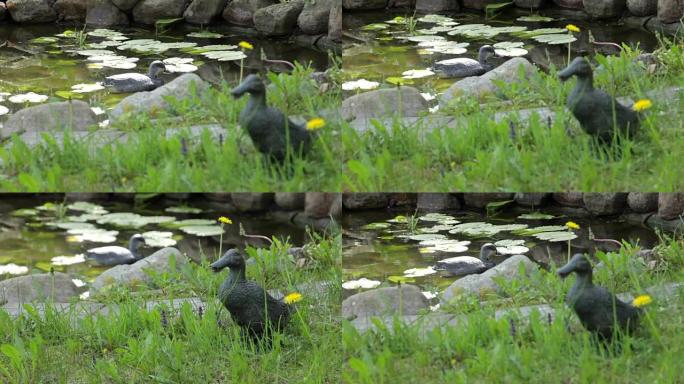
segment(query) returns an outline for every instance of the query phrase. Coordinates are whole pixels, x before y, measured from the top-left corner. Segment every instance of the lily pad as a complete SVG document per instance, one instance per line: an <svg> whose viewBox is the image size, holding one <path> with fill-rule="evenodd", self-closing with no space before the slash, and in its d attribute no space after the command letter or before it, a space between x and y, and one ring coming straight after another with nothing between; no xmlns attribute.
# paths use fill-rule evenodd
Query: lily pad
<svg viewBox="0 0 684 384"><path fill-rule="evenodd" d="M535 212L531 213L528 213L522 214L518 216L518 219L532 220L548 220L556 218L556 216L539 212Z"/></svg>
<svg viewBox="0 0 684 384"><path fill-rule="evenodd" d="M58 42L60 40L56 37L48 36L44 37L41 37L30 40L30 42L37 44L50 44Z"/></svg>
<svg viewBox="0 0 684 384"><path fill-rule="evenodd" d="M211 51L201 54L210 59L214 59L220 61L232 61L239 60L243 59L247 57L242 51Z"/></svg>
<svg viewBox="0 0 684 384"><path fill-rule="evenodd" d="M365 278L360 279L347 281L342 283L342 288L347 290L364 289L371 289L377 287L382 283L380 281L372 280Z"/></svg>
<svg viewBox="0 0 684 384"><path fill-rule="evenodd" d="M451 234L456 234L461 233L470 236L490 236L494 235L502 230L499 227L489 223L481 222L471 222L469 223L464 223L456 225L453 229L448 232Z"/></svg>
<svg viewBox="0 0 684 384"><path fill-rule="evenodd" d="M371 230L376 230L385 229L390 227L390 224L385 222L376 222L374 223L370 223L365 225L361 227L362 229Z"/></svg>
<svg viewBox="0 0 684 384"><path fill-rule="evenodd" d="M454 219L454 217L452 216L440 213L429 213L419 217L418 219L422 221L431 221L438 222L446 220Z"/></svg>
<svg viewBox="0 0 684 384"><path fill-rule="evenodd" d="M201 31L199 32L193 32L186 35L187 37L198 38L221 38L225 35L208 31Z"/></svg>
<svg viewBox="0 0 684 384"><path fill-rule="evenodd" d="M163 60L167 71L173 73L187 73L197 71L198 67L192 64L193 60L192 58L179 58L168 58Z"/></svg>
<svg viewBox="0 0 684 384"><path fill-rule="evenodd" d="M77 264L86 262L84 254L79 254L74 256L57 256L52 258L51 261L52 264L58 266L64 266Z"/></svg>
<svg viewBox="0 0 684 384"><path fill-rule="evenodd" d="M416 42L431 42L442 41L446 40L445 38L441 36L431 35L417 35L415 36L408 36L405 38L409 41Z"/></svg>
<svg viewBox="0 0 684 384"><path fill-rule="evenodd" d="M35 209L25 208L21 209L18 209L14 211L10 212L12 216L23 217L28 217L35 216L39 214L39 211Z"/></svg>
<svg viewBox="0 0 684 384"><path fill-rule="evenodd" d="M73 92L80 93L87 93L96 91L104 89L104 86L99 82L95 83L89 84L77 84L72 86L71 88Z"/></svg>
<svg viewBox="0 0 684 384"><path fill-rule="evenodd" d="M422 78L431 76L435 74L435 73L428 69L424 69L422 70L408 70L403 72L402 75L403 78L412 79Z"/></svg>
<svg viewBox="0 0 684 384"><path fill-rule="evenodd" d="M451 18L446 16L435 14L428 14L426 15L421 17L417 19L417 21L425 23L440 23L453 22L455 21Z"/></svg>
<svg viewBox="0 0 684 384"><path fill-rule="evenodd" d="M399 284L412 283L416 281L415 279L411 277L401 276L388 276L387 280L393 283Z"/></svg>
<svg viewBox="0 0 684 384"><path fill-rule="evenodd" d="M170 216L144 216L134 213L121 212L123 213L112 213L104 215L97 219L97 223L102 225L107 224L123 227L138 228L150 224L155 224L175 221L175 218Z"/></svg>
<svg viewBox="0 0 684 384"><path fill-rule="evenodd" d="M434 234L417 234L415 235L409 235L407 238L411 240L418 241L433 240L446 239L446 235Z"/></svg>
<svg viewBox="0 0 684 384"><path fill-rule="evenodd" d="M199 208L192 207L186 206L175 206L171 207L167 207L164 211L171 213L177 213L194 214L198 214L202 212L203 210Z"/></svg>
<svg viewBox="0 0 684 384"><path fill-rule="evenodd" d="M360 28L360 30L367 31L379 31L388 29L390 26L384 23L373 23L364 26Z"/></svg>
<svg viewBox="0 0 684 384"><path fill-rule="evenodd" d="M529 15L525 16L521 16L516 19L517 21L524 22L550 22L555 20L556 19L550 17L538 15Z"/></svg>
<svg viewBox="0 0 684 384"><path fill-rule="evenodd" d="M572 240L578 237L574 232L568 231L560 231L556 232L542 232L534 235L534 237L540 240L543 240L551 242L562 242Z"/></svg>
<svg viewBox="0 0 684 384"><path fill-rule="evenodd" d="M516 234L523 235L535 235L539 233L545 232L549 232L562 231L568 229L564 226L560 225L548 225L546 226L542 226L525 229L519 231L515 231Z"/></svg>
<svg viewBox="0 0 684 384"><path fill-rule="evenodd" d="M11 275L19 275L27 273L30 269L28 267L22 266L12 263L4 265L0 265L0 275L8 274Z"/></svg>
<svg viewBox="0 0 684 384"><path fill-rule="evenodd" d="M94 225L90 223L80 222L51 222L46 224L62 229L66 230L77 229L94 229L95 227Z"/></svg>
<svg viewBox="0 0 684 384"><path fill-rule="evenodd" d="M186 226L194 226L192 225L203 226L212 225L216 223L216 220L204 219L184 219L186 220L181 220L173 222L169 222L162 225L165 227L174 228L178 228Z"/></svg>
<svg viewBox="0 0 684 384"><path fill-rule="evenodd" d="M497 225L496 228L500 231L514 231L523 230L527 228L529 226L526 224L505 224L503 225Z"/></svg>
<svg viewBox="0 0 684 384"><path fill-rule="evenodd" d="M533 39L539 42L548 44L552 45L561 44L567 44L573 42L577 40L577 38L571 34L547 34L543 35L534 36Z"/></svg>
<svg viewBox="0 0 684 384"><path fill-rule="evenodd" d="M215 225L193 225L191 226L185 226L180 228L180 230L186 233L200 237L205 237L221 235L225 232L221 226Z"/></svg>
<svg viewBox="0 0 684 384"><path fill-rule="evenodd" d="M85 49L81 50L77 50L76 53L83 56L111 56L116 55L116 53L112 51L108 50L100 49Z"/></svg>
<svg viewBox="0 0 684 384"><path fill-rule="evenodd" d="M407 277L420 277L429 275L437 273L438 272L432 268L434 267L430 266L429 267L423 268L415 268L409 269L404 271L404 276Z"/></svg>
<svg viewBox="0 0 684 384"><path fill-rule="evenodd" d="M357 90L355 89L368 90L373 89L379 87L379 82L370 81L363 79L358 80L350 81L342 83L342 89L345 90Z"/></svg>
<svg viewBox="0 0 684 384"><path fill-rule="evenodd" d="M42 103L48 99L48 95L37 94L33 92L29 92L24 94L17 94L9 97L8 100L13 103L17 104L30 103Z"/></svg>
<svg viewBox="0 0 684 384"><path fill-rule="evenodd" d="M9 113L9 109L7 107L0 105L0 116L4 115Z"/></svg>
<svg viewBox="0 0 684 384"><path fill-rule="evenodd" d="M153 247L168 247L176 245L177 241L173 237L173 233L168 231L149 231L147 232L141 233L147 245Z"/></svg>
<svg viewBox="0 0 684 384"><path fill-rule="evenodd" d="M106 38L112 40L127 40L128 38L122 32L104 28L99 28L88 32L87 35L95 37L99 37Z"/></svg>
<svg viewBox="0 0 684 384"><path fill-rule="evenodd" d="M387 220L387 222L392 223L406 223L408 222L408 218L407 217L402 215L398 215L392 219Z"/></svg>
<svg viewBox="0 0 684 384"><path fill-rule="evenodd" d="M72 228L67 231L68 235L69 234L74 236L72 238L74 242L84 242L107 243L112 243L117 240L117 236L120 232L113 230L107 230L96 228Z"/></svg>
<svg viewBox="0 0 684 384"><path fill-rule="evenodd" d="M529 247L524 246L525 240L514 240L510 239L508 240L501 240L494 243L497 248L497 253L502 255L506 255L523 254L529 252Z"/></svg>

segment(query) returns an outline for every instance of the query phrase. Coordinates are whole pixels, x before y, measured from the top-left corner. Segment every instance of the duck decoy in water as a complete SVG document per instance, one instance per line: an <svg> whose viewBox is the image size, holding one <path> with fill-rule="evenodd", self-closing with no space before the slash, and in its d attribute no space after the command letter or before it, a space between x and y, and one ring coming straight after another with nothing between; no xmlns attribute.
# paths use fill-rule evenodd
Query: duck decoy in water
<svg viewBox="0 0 684 384"><path fill-rule="evenodd" d="M229 275L219 288L218 295L220 300L229 312L234 321L252 337L259 340L268 329L277 330L282 330L290 318L290 308L284 301L275 299L254 281L247 280L245 274L245 261L241 252L236 249L230 249L218 260L210 265L216 273L226 267L230 268Z"/></svg>
<svg viewBox="0 0 684 384"><path fill-rule="evenodd" d="M497 250L495 245L491 243L487 243L481 246L479 258L468 256L461 256L444 259L437 262L434 269L439 270L446 270L450 275L457 276L461 276L471 274L476 274L481 273L491 268L495 265L490 258L491 255L496 254Z"/></svg>
<svg viewBox="0 0 684 384"><path fill-rule="evenodd" d="M138 250L141 245L145 244L145 240L141 234L134 234L129 241L129 249L119 246L108 246L91 249L86 251L86 258L101 266L113 266L123 264L131 264L143 258L144 257Z"/></svg>
<svg viewBox="0 0 684 384"><path fill-rule="evenodd" d="M575 282L566 296L566 303L574 309L584 327L589 331L598 335L601 340L612 340L616 324L622 331L633 331L642 310L620 300L613 294L603 287L595 286L592 281L592 267L589 260L582 254L575 254L566 265L557 270L560 277L565 278L574 271L577 275Z"/></svg>
<svg viewBox="0 0 684 384"><path fill-rule="evenodd" d="M488 59L495 54L494 48L489 45L484 45L479 49L478 60L467 58L457 58L444 60L436 62L433 67L433 70L440 73L445 77L455 77L459 78L475 76L479 76L491 70L493 66L487 63Z"/></svg>
<svg viewBox="0 0 684 384"><path fill-rule="evenodd" d="M233 89L231 93L235 98L239 98L246 93L250 94L248 102L244 109L240 112L239 119L240 125L245 128L258 150L264 154L271 157L280 162L284 161L289 147L292 152L296 153L301 150L305 154L308 150L310 139L310 134L304 127L293 122L277 109L272 107L268 107L266 101L266 87L258 75L249 74L240 85Z"/></svg>
<svg viewBox="0 0 684 384"><path fill-rule="evenodd" d="M635 111L621 104L605 92L593 87L593 72L590 64L584 57L577 57L564 69L557 74L563 82L573 76L577 76L577 81L567 100L566 104L580 124L583 130L598 139L600 143L611 144L616 128L621 135L629 137L635 133L639 123L639 116Z"/></svg>
<svg viewBox="0 0 684 384"><path fill-rule="evenodd" d="M114 75L105 78L102 84L106 87L110 88L113 93L128 93L144 91L150 91L164 84L164 80L158 77L160 73L166 71L166 67L162 61L153 61L150 65L147 74L133 73L126 73Z"/></svg>

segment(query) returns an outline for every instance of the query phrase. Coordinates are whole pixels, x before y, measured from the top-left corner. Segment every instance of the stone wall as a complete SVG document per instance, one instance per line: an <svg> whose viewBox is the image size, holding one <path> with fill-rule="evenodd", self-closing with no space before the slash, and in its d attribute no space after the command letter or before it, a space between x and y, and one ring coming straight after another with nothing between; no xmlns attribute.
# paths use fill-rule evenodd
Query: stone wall
<svg viewBox="0 0 684 384"><path fill-rule="evenodd" d="M623 215L632 220L636 220L667 228L673 228L681 223L681 218L684 214L684 193L642 193L638 192L622 193L594 193L568 192L564 193L433 193L407 194L385 193L356 193L343 195L342 206L345 211L380 209L405 206L425 211L437 211L465 209L485 209L488 203L512 200L514 205L528 209L542 209L549 206L564 207L572 211L576 215L609 216Z"/></svg>
<svg viewBox="0 0 684 384"><path fill-rule="evenodd" d="M252 27L265 36L280 36L297 34L320 36L324 39L339 40L338 33L341 23L338 0L292 0L284 3L274 0L40 0L0 0L0 22L11 20L18 23L43 23L59 21L84 22L93 27L107 27L127 25L132 23L150 25L161 19L182 18L188 23L206 26L212 23L225 23L238 26Z"/></svg>

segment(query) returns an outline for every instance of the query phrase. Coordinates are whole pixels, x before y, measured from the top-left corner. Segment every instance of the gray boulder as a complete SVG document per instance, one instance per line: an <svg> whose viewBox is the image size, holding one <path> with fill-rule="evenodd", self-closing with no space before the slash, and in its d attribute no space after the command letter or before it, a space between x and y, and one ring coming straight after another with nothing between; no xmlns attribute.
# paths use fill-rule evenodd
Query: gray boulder
<svg viewBox="0 0 684 384"><path fill-rule="evenodd" d="M539 207L544 204L545 201L550 197L551 193L516 193L514 197L515 202L519 205L533 207Z"/></svg>
<svg viewBox="0 0 684 384"><path fill-rule="evenodd" d="M58 20L63 21L84 21L86 17L87 9L87 4L85 0L57 0L54 4L54 8L58 15Z"/></svg>
<svg viewBox="0 0 684 384"><path fill-rule="evenodd" d="M583 192L566 192L564 193L553 193L553 199L559 204L563 206L574 207L583 207L584 203L583 202Z"/></svg>
<svg viewBox="0 0 684 384"><path fill-rule="evenodd" d="M254 25L253 19L255 11L267 7L276 3L276 0L231 0L227 5L223 11L222 16L225 20L232 24L246 26L250 26Z"/></svg>
<svg viewBox="0 0 684 384"><path fill-rule="evenodd" d="M658 209L658 193L651 193L633 192L629 192L627 199L627 204L631 210L637 213L642 213L653 212Z"/></svg>
<svg viewBox="0 0 684 384"><path fill-rule="evenodd" d="M416 4L415 7L416 11L428 13L429 12L456 11L459 11L460 8L457 0L416 0Z"/></svg>
<svg viewBox="0 0 684 384"><path fill-rule="evenodd" d="M338 215L341 208L341 195L337 193L313 192L307 192L305 196L305 203L304 212L305 216L312 218L323 218Z"/></svg>
<svg viewBox="0 0 684 384"><path fill-rule="evenodd" d="M6 9L6 4L2 2L0 2L0 21L2 21L6 19L8 14L7 7Z"/></svg>
<svg viewBox="0 0 684 384"><path fill-rule="evenodd" d="M463 0L463 6L464 8L480 10L484 10L487 5L491 4L500 3L500 1L498 0Z"/></svg>
<svg viewBox="0 0 684 384"><path fill-rule="evenodd" d="M59 272L53 274L47 273L22 276L0 281L0 305L9 304L15 304L35 302L69 302L70 298L78 297L80 293L78 288L74 283L69 275Z"/></svg>
<svg viewBox="0 0 684 384"><path fill-rule="evenodd" d="M297 19L297 24L304 33L313 35L326 33L328 31L328 27L331 9L337 4L339 4L339 0L317 0L315 1L307 1Z"/></svg>
<svg viewBox="0 0 684 384"><path fill-rule="evenodd" d="M192 1L185 11L183 15L186 22L194 24L208 24L220 15L226 6L227 0L192 0Z"/></svg>
<svg viewBox="0 0 684 384"><path fill-rule="evenodd" d="M283 209L288 210L299 210L304 208L305 197L305 193L294 193L280 192L276 192L274 196L274 200L277 206Z"/></svg>
<svg viewBox="0 0 684 384"><path fill-rule="evenodd" d="M278 36L291 35L297 25L297 20L304 6L303 0L294 0L287 3L278 3L255 11L253 19L255 28L261 33L267 36Z"/></svg>
<svg viewBox="0 0 684 384"><path fill-rule="evenodd" d="M255 193L243 192L241 193L231 193L231 197L233 204L238 211L243 212L250 212L263 211L269 208L273 201L274 195L273 193Z"/></svg>
<svg viewBox="0 0 684 384"><path fill-rule="evenodd" d="M657 19L663 23L677 23L684 15L684 0L658 0L657 9Z"/></svg>
<svg viewBox="0 0 684 384"><path fill-rule="evenodd" d="M450 86L440 99L440 106L446 106L450 100L461 96L480 98L496 92L498 88L494 82L499 82L512 83L518 80L521 68L523 72L523 76L528 77L537 71L536 67L523 57L516 57L505 62L498 67L480 76L467 77L456 82Z"/></svg>
<svg viewBox="0 0 684 384"><path fill-rule="evenodd" d="M57 13L51 6L49 0L8 0L6 3L6 7L14 21L20 23L42 23L55 21L57 18Z"/></svg>
<svg viewBox="0 0 684 384"><path fill-rule="evenodd" d="M626 9L626 0L583 0L584 10L593 18L599 19L614 18L620 17Z"/></svg>
<svg viewBox="0 0 684 384"><path fill-rule="evenodd" d="M120 9L109 0L88 0L87 7L86 21L87 25L104 27L108 26L125 25L129 24L128 16Z"/></svg>
<svg viewBox="0 0 684 384"><path fill-rule="evenodd" d="M432 211L439 210L460 209L461 205L459 199L455 195L447 193L419 193L417 199L417 209Z"/></svg>
<svg viewBox="0 0 684 384"><path fill-rule="evenodd" d="M504 201L513 199L514 195L513 193L465 193L464 196L464 201L466 206L481 209L486 207L490 203Z"/></svg>
<svg viewBox="0 0 684 384"><path fill-rule="evenodd" d="M626 207L627 203L627 193L583 193L583 199L584 205L587 210L594 215L613 215L622 213Z"/></svg>
<svg viewBox="0 0 684 384"><path fill-rule="evenodd" d="M154 24L156 20L163 19L178 18L182 17L184 11L188 3L188 0L140 0L133 9L132 14L135 22L149 25Z"/></svg>
<svg viewBox="0 0 684 384"><path fill-rule="evenodd" d="M639 16L646 16L653 15L657 13L658 5L658 0L627 0L626 4L629 11L632 15Z"/></svg>
<svg viewBox="0 0 684 384"><path fill-rule="evenodd" d="M389 194L385 193L345 193L343 196L343 207L350 210L357 210L381 208L387 207L389 200Z"/></svg>
<svg viewBox="0 0 684 384"><path fill-rule="evenodd" d="M524 265L526 274L538 268L536 264L524 255L513 255L496 266L488 270L481 274L475 274L469 275L457 280L448 287L444 292L441 299L441 303L445 304L454 298L460 295L483 295L489 293L497 292L500 289L494 279L504 279L507 281L511 281L519 276L520 264Z"/></svg>
<svg viewBox="0 0 684 384"><path fill-rule="evenodd" d="M553 0L557 5L564 8L575 9L583 9L583 0Z"/></svg>
<svg viewBox="0 0 684 384"><path fill-rule="evenodd" d="M417 286L403 284L397 287L388 287L370 290L353 295L349 297L342 302L342 318L349 320L374 316L396 315L416 315L422 310L429 308L429 303L428 301Z"/></svg>
<svg viewBox="0 0 684 384"><path fill-rule="evenodd" d="M658 202L658 216L663 219L667 220L671 220L679 218L684 212L684 193L659 193Z"/></svg>
<svg viewBox="0 0 684 384"><path fill-rule="evenodd" d="M93 295L106 287L113 286L126 286L133 287L139 285L151 285L152 279L148 271L160 273L173 271L172 265L178 268L187 263L189 259L175 248L168 248L164 248L130 265L119 265L105 271L94 280L90 287L90 294Z"/></svg>
<svg viewBox="0 0 684 384"><path fill-rule="evenodd" d="M397 114L401 114L401 116L417 116L428 111L428 104L417 88L407 86L374 90L354 95L344 100L342 104L340 112L343 118L347 120L360 119L365 119L390 116Z"/></svg>
<svg viewBox="0 0 684 384"><path fill-rule="evenodd" d="M547 0L514 0L515 5L520 8L531 9L538 9L545 5L546 1Z"/></svg>
<svg viewBox="0 0 684 384"><path fill-rule="evenodd" d="M342 25L343 15L342 7L339 5L335 5L330 11L328 23L328 38L334 41L341 41L342 37L343 27Z"/></svg>
<svg viewBox="0 0 684 384"><path fill-rule="evenodd" d="M362 10L383 9L387 6L388 2L387 0L342 0L342 8L350 10Z"/></svg>
<svg viewBox="0 0 684 384"><path fill-rule="evenodd" d="M109 116L112 121L117 119L125 113L139 113L145 111L152 113L156 110L161 110L168 109L170 106L164 98L173 97L179 100L187 99L201 95L209 89L209 84L205 82L195 74L189 73L180 76L168 83L152 91L146 92L137 92L125 98L111 110ZM193 93L193 88L197 93Z"/></svg>
<svg viewBox="0 0 684 384"><path fill-rule="evenodd" d="M97 124L96 117L86 102L76 100L52 103L48 103L26 108L18 111L9 117L4 126L2 136L6 137L15 133L20 134L26 132L36 132L62 130L66 128L76 131L85 131L90 127Z"/></svg>
<svg viewBox="0 0 684 384"><path fill-rule="evenodd" d="M118 8L123 11L128 11L134 8L136 4L137 4L139 0L112 0L112 3Z"/></svg>

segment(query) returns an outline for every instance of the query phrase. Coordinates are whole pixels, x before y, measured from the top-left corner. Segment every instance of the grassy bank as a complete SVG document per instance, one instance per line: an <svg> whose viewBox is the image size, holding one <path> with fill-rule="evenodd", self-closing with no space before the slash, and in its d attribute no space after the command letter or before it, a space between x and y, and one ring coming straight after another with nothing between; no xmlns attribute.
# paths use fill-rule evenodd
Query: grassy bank
<svg viewBox="0 0 684 384"><path fill-rule="evenodd" d="M45 133L46 143L31 149L18 139L14 139L10 148L0 148L0 171L4 176L0 181L0 189L7 191L133 191L137 192L162 191L215 191L219 190L242 191L339 191L339 162L332 153L333 133L337 128L337 122L330 118L325 127L317 131L318 136L308 157L297 153L283 165L270 162L256 150L245 130L239 127L237 121L239 113L247 102L247 96L235 101L228 91L236 85L224 83L199 96L173 103L173 110L168 112L153 112L127 116L112 123L111 128L131 134L132 140L126 144L113 143L97 149L88 141L83 141L67 136L61 146ZM269 103L290 115L298 115L308 119L323 115L325 110L335 109L339 104L339 91L334 87L322 93L311 76L312 69L299 67L290 75L269 74L268 79L275 87L268 92ZM192 142L184 132L167 139L164 134L167 128L185 128L204 124L219 124L227 130L222 141L205 134Z"/></svg>
<svg viewBox="0 0 684 384"><path fill-rule="evenodd" d="M361 335L346 321L343 325L343 344L346 352L347 364L343 373L344 383L383 383L406 382L437 383L514 383L681 383L681 357L684 353L684 294L680 293L668 304L657 299L648 307L637 332L624 338L620 348L599 347L577 321L576 315L563 304L564 296L574 281L574 276L562 281L553 271L538 271L525 278L504 284L504 298L482 302L471 299L464 299L445 309L450 312L467 316L468 321L455 326L436 328L425 335L419 327L396 324L392 327ZM635 257L636 248L626 247L618 254L596 254L606 267L595 269L594 281L616 292L643 293L645 288L661 283L684 280L684 239L665 238L653 263L646 263ZM556 317L550 324L546 316L532 316L527 325L512 326L508 319L494 320L494 310L504 307L514 307L548 302L556 311Z"/></svg>
<svg viewBox="0 0 684 384"><path fill-rule="evenodd" d="M248 266L247 275L269 289L276 288L289 292L301 284L325 281L334 282L318 296L305 295L285 331L275 335L272 348L245 342L225 309L218 301L216 291L228 272L213 274L205 258L200 265L190 264L177 273L155 276L155 282L162 290L134 294L124 289L110 291L97 299L119 308L118 312L76 319L74 312L59 313L49 307L44 317L32 312L13 320L0 309L0 382L7 383L327 383L338 383L341 364L339 312L339 287L340 238L313 236L305 266L298 269L286 259L288 245L278 242L269 249L246 249L257 262ZM141 309L145 301L177 298L197 296L207 304L200 313L192 311L190 305L183 305L177 318L167 311Z"/></svg>
<svg viewBox="0 0 684 384"><path fill-rule="evenodd" d="M547 73L539 72L530 78L513 84L501 85L499 102L480 105L474 98L457 100L440 112L459 119L458 127L429 131L427 123L405 124L398 117L390 124L378 123L371 133L359 133L349 125L343 125L341 136L341 158L344 164L343 189L354 191L426 191L563 190L604 191L625 190L636 191L674 191L684 187L678 165L684 153L684 97L681 91L677 99L665 96L653 99L653 108L646 111L638 136L615 147L596 149L588 135L582 132L572 114L564 108L566 98L576 81L560 82L557 75L559 68L553 68ZM608 58L599 55L595 58L606 70L595 72L595 85L613 95L628 96L635 100L646 97L648 91L684 85L684 46L680 38L675 42L664 40L655 54L660 63L655 72L650 74L646 66L634 62L640 52L626 47L622 55ZM528 124L518 125L515 138L508 137L511 129L507 121L497 123L490 118L497 112L546 106L558 114L551 126L544 120L534 119Z"/></svg>

